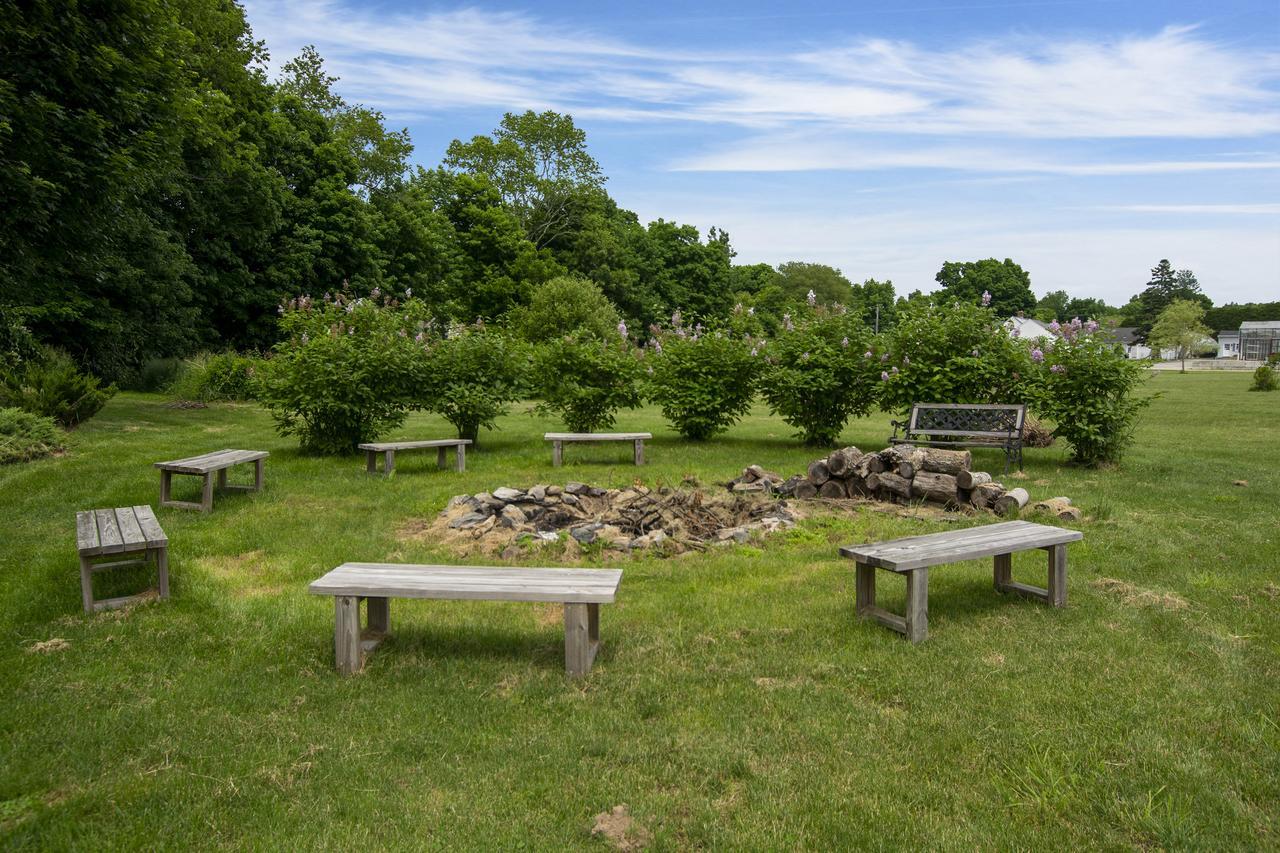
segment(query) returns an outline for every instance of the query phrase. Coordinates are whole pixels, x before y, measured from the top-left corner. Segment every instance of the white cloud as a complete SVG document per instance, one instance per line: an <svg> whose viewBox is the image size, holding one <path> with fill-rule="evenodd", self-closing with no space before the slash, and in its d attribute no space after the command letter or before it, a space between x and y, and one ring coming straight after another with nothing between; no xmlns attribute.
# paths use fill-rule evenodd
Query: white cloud
<svg viewBox="0 0 1280 853"><path fill-rule="evenodd" d="M1099 206L1095 209L1133 212L1183 214L1207 214L1280 215L1280 204L1268 203L1259 204L1147 204L1105 205Z"/></svg>

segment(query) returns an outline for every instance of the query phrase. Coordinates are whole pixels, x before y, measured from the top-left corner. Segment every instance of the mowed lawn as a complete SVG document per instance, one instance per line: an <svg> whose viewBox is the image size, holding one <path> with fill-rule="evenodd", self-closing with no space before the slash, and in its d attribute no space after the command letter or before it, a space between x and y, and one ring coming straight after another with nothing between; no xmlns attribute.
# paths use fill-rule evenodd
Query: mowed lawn
<svg viewBox="0 0 1280 853"><path fill-rule="evenodd" d="M1166 374L1146 386L1163 395L1144 413L1132 453L1120 468L1087 471L1064 466L1065 448L1028 451L1025 484L1035 498L1068 494L1086 513L1084 542L1071 546L1067 610L994 594L989 561L952 565L930 573L930 639L917 646L854 615L852 564L837 557L838 545L989 522L989 517L918 521L868 509L812 518L769 541L673 559L622 558L624 576L617 604L602 607L602 654L585 682L564 679L561 611L550 605L474 602L392 602L392 634L359 677L342 680L333 673L333 600L307 595L307 583L345 560L451 561L451 554L401 532L460 492L578 480L605 486L726 481L750 462L792 474L815 456L762 408L715 442L682 443L653 408L621 414L617 428L653 431L644 469L631 467L626 446L568 447L566 468L553 470L541 432L558 426L519 407L469 455L466 474L435 470L434 453L401 454L392 480L366 476L362 458L304 458L253 405L171 410L161 397L123 393L73 436L65 457L0 469L0 843L9 848L504 849L604 848L590 833L594 815L625 802L656 848L1277 848L1280 834L1280 394L1247 394L1248 376ZM217 495L213 514L158 510L169 537L173 599L89 617L81 613L74 536L75 510L157 502L158 478L150 463L225 447L269 449L264 493ZM854 421L842 438L865 449L885 445L887 416ZM1041 552L1014 557L1015 578L1042 584L1045 560ZM396 436L449 436L442 420L415 415ZM99 596L134 591L146 575L99 576ZM881 598L900 608L903 582L880 577ZM1000 456L982 452L979 467L999 473ZM59 637L66 647L38 652L32 647Z"/></svg>

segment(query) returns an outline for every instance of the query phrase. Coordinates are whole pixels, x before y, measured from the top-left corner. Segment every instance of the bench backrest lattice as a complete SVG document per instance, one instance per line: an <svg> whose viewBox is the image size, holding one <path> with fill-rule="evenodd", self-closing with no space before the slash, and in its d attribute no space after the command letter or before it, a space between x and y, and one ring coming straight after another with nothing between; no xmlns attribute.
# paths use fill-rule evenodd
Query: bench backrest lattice
<svg viewBox="0 0 1280 853"><path fill-rule="evenodd" d="M1022 433L1026 417L1026 406L1022 404L977 404L915 403L907 422L893 421L894 435L889 439L892 444L910 443L928 446L994 447L1005 450L1007 471L1009 461L1016 458L1021 469L1022 459ZM905 436L898 436L901 429Z"/></svg>

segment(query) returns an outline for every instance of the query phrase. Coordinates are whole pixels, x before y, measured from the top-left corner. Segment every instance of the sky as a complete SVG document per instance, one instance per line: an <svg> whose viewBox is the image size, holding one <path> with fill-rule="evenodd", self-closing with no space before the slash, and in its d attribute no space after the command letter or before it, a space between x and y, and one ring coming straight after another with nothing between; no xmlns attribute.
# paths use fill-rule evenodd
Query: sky
<svg viewBox="0 0 1280 853"><path fill-rule="evenodd" d="M309 43L317 47L344 98L382 111L391 127L408 127L415 145L414 162L433 168L453 139L491 133L506 112L553 110L572 115L605 173L612 198L641 217L728 230L739 263L807 261L834 265L853 281L892 279L899 293L933 288L942 262L1011 257L1028 271L1036 294L1058 289L1120 305L1144 287L1160 258L1194 272L1214 303L1280 300L1280 2L902 0L866 2L549 2L452 4L342 0L245 0L249 23L270 50L272 73Z"/></svg>

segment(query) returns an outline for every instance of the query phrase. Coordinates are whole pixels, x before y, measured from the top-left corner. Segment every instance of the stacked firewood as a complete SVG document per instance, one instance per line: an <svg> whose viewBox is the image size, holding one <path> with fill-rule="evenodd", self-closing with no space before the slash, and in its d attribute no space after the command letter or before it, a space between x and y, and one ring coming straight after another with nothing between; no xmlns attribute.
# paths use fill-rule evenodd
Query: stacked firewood
<svg viewBox="0 0 1280 853"><path fill-rule="evenodd" d="M852 498L865 497L901 502L926 501L954 508L965 506L988 510L1003 515L1017 515L1029 501L1027 490L1020 488L1006 489L986 472L971 471L972 457L970 451L918 447L902 444L876 452L864 453L855 447L845 447L809 464L805 479L796 484L794 493L797 498Z"/></svg>

